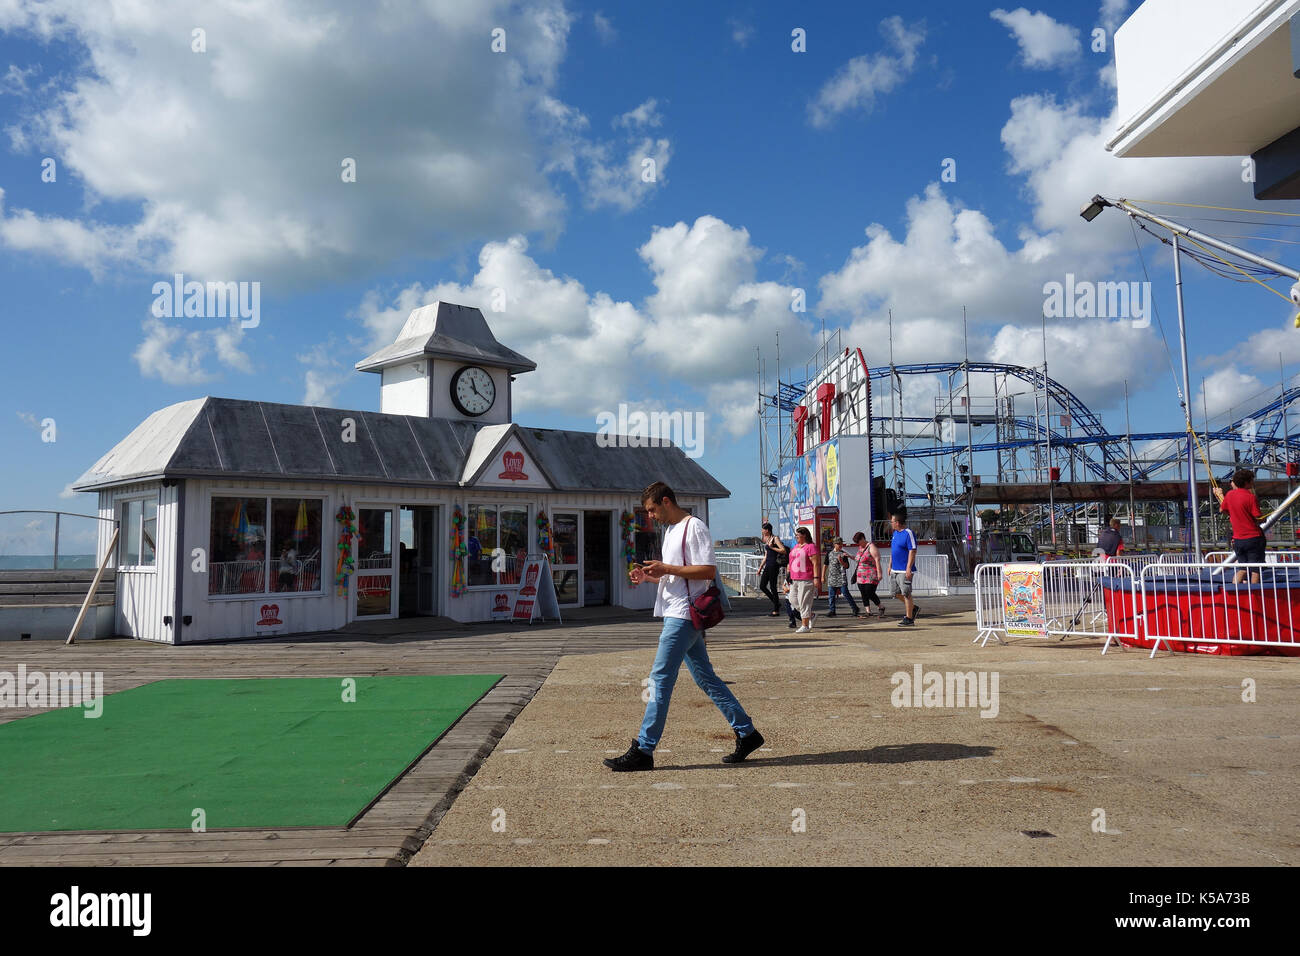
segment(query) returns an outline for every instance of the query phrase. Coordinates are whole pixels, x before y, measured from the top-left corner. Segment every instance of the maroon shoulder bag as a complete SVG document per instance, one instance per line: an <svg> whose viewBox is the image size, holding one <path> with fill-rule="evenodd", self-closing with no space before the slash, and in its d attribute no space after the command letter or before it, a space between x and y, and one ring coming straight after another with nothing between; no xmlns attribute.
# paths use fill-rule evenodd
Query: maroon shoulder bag
<svg viewBox="0 0 1300 956"><path fill-rule="evenodd" d="M686 579L692 624L695 629L702 632L720 623L724 617L720 591L715 582L697 598L690 599L690 579ZM689 567L690 563L687 553L687 533L689 529L688 525L683 529L683 563Z"/></svg>

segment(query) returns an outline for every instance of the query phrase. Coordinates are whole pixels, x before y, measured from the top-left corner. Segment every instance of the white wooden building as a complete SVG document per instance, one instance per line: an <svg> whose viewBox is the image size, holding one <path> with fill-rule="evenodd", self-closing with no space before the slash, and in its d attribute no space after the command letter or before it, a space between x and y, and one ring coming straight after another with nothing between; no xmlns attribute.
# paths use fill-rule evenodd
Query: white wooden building
<svg viewBox="0 0 1300 956"><path fill-rule="evenodd" d="M74 484L74 490L98 492L100 514L122 522L117 555L116 634L160 642L189 643L338 629L355 620L438 614L465 622L500 618L513 603L525 555L549 549L561 608L610 603L631 608L653 607L654 585L632 586L626 575L626 548L638 559L658 556L659 535L641 508L640 491L652 481L664 480L677 492L679 504L708 521L709 501L730 493L678 447L604 447L595 433L528 428L512 421L511 382L536 364L497 342L479 309L437 302L412 311L396 342L356 365L381 375L381 411L371 412L205 397L155 411ZM349 548L355 566L341 587L338 570L342 508L351 508L357 533ZM462 558L452 557L453 514L462 515ZM102 559L112 532L104 532L98 549ZM542 522L552 545L541 547Z"/></svg>

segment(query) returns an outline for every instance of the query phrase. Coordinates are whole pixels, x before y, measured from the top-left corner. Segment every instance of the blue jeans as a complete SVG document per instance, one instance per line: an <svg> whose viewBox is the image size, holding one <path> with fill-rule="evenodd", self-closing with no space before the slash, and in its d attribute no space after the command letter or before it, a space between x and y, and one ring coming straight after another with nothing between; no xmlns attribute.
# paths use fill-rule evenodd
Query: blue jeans
<svg viewBox="0 0 1300 956"><path fill-rule="evenodd" d="M732 693L715 673L708 657L703 634L695 629L689 619L665 617L656 656L650 677L651 698L647 705L637 744L642 751L652 754L662 737L672 693L683 659L696 684L704 690L727 719L736 733L745 736L754 730L752 722Z"/></svg>
<svg viewBox="0 0 1300 956"><path fill-rule="evenodd" d="M847 585L832 587L828 589L829 595L830 613L836 613L836 601L837 593L840 591L847 600L855 615L859 614L859 610L851 594Z"/></svg>

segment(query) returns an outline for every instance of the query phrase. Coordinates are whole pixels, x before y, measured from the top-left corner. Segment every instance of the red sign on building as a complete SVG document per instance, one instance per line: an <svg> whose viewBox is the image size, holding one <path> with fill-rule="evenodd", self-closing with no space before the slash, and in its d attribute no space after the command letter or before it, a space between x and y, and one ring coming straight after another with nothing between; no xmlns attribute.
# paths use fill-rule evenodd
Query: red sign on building
<svg viewBox="0 0 1300 956"><path fill-rule="evenodd" d="M524 461L524 455L519 452L506 451L501 458L504 471L498 475L498 479L509 480L528 480L529 476L523 471Z"/></svg>

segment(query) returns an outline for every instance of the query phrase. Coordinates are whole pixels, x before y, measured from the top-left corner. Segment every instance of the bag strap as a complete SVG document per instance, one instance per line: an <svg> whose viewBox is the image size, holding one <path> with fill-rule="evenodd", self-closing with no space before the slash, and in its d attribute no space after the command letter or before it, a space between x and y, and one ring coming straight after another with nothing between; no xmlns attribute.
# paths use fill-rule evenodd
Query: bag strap
<svg viewBox="0 0 1300 956"><path fill-rule="evenodd" d="M682 547L683 561L685 565L689 565L687 554L687 534L689 530L689 523L690 517L688 517L684 523ZM690 595L690 585L689 578L682 578L686 583L688 594L688 604L692 603Z"/></svg>
<svg viewBox="0 0 1300 956"><path fill-rule="evenodd" d="M694 515L688 517L684 524L682 548L683 554L683 561L686 566L690 564L687 553L687 537L689 529L689 521ZM688 604L690 601L690 578L683 578L686 582L688 593ZM713 580L716 586L716 576Z"/></svg>

